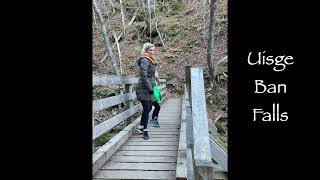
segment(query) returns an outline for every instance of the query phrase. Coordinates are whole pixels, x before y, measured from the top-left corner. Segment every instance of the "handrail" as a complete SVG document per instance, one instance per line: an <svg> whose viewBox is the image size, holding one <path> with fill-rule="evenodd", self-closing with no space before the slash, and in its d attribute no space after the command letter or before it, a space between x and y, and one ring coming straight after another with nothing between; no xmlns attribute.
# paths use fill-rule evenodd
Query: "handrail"
<svg viewBox="0 0 320 180"><path fill-rule="evenodd" d="M122 112L115 116L110 118L95 126L93 118L93 134L92 139L94 140L109 131L116 126L125 120L127 127L118 133L105 144L95 152L93 154L93 164L92 171L94 175L98 170L128 139L133 133L135 129L139 125L140 117L133 121L132 116L138 112L142 109L141 103L134 105L134 101L136 100L136 95L134 89L134 85L138 83L138 78L134 77L130 77L122 76L122 77L111 75L93 75L93 86L114 85L125 85L125 90L124 94L114 96L100 99L93 101L93 113L119 104L126 103L125 107ZM163 103L166 99L166 79L159 79L159 88L163 98L160 103Z"/></svg>
<svg viewBox="0 0 320 180"><path fill-rule="evenodd" d="M92 111L95 112L114 106L119 104L128 102L129 106L124 109L125 111L121 113L116 116L111 118L102 124L97 126L93 126L93 139L95 139L115 127L115 126L128 119L137 112L142 109L141 104L136 106L133 105L133 101L137 99L136 94L133 90L134 84L138 84L138 78L134 77L130 77L122 76L123 77L112 75L93 75L93 85L111 85L115 84L119 85L121 83L125 84L126 88L126 93L124 94L114 96L106 98L99 99L93 101L93 107ZM160 79L159 89L162 96L164 97L163 100L166 98L166 79ZM130 120L126 124L130 124Z"/></svg>
<svg viewBox="0 0 320 180"><path fill-rule="evenodd" d="M193 67L189 66L185 66L185 94L184 98L186 102L185 108L186 118L186 137L187 151L186 151L188 162L188 179L212 179L214 176L214 165L212 159L214 159L222 168L224 172L227 172L227 155L225 149L220 147L214 140L210 134L209 135L209 130L214 132L213 125L208 122L206 106L205 92L204 88L203 69L202 67Z"/></svg>
<svg viewBox="0 0 320 180"><path fill-rule="evenodd" d="M194 167L194 173L195 179L213 179L213 164L211 156L210 143L208 125L206 105L204 85L203 72L203 67L197 67L191 68L191 66L186 66L186 84L191 110L192 124L193 141L191 145L193 157ZM190 130L190 128L187 128L187 131ZM191 118L188 118L189 122Z"/></svg>

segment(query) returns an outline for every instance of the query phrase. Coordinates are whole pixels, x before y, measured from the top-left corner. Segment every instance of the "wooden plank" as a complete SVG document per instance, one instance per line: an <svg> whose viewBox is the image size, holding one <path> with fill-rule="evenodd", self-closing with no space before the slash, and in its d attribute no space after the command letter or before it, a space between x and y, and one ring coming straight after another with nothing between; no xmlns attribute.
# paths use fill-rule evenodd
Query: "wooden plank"
<svg viewBox="0 0 320 180"><path fill-rule="evenodd" d="M194 170L194 163L192 155L192 149L189 147L188 146L186 151L187 157L187 179L189 180L193 180L195 179Z"/></svg>
<svg viewBox="0 0 320 180"><path fill-rule="evenodd" d="M174 135L178 135L181 133L177 132L173 132L159 131L149 131L148 134L151 135L159 134L166 135L164 134Z"/></svg>
<svg viewBox="0 0 320 180"><path fill-rule="evenodd" d="M151 141L134 142L129 141L126 145L127 146L161 146L165 145L172 146L172 145L177 146L178 144L178 142L171 141L167 142L151 142L153 141L149 142Z"/></svg>
<svg viewBox="0 0 320 180"><path fill-rule="evenodd" d="M139 117L132 123L124 129L117 134L112 138L104 145L95 152L92 157L93 157L92 168L93 175L101 168L106 161L110 159L113 154L126 142L133 133L140 122Z"/></svg>
<svg viewBox="0 0 320 180"><path fill-rule="evenodd" d="M203 173L202 175L209 178L212 176L210 168L213 169L213 163L211 159L210 143L209 139L208 126L207 115L205 95L203 75L203 70L201 66L197 68L190 68L191 78L191 87L192 111L194 142L194 157L195 165L197 166L198 172Z"/></svg>
<svg viewBox="0 0 320 180"><path fill-rule="evenodd" d="M100 170L97 174L93 179L162 179L166 180L170 179L174 179L175 173L175 171L138 171L112 170Z"/></svg>
<svg viewBox="0 0 320 180"><path fill-rule="evenodd" d="M193 122L191 109L188 105L188 107L186 107L186 142L188 147L194 146L193 145L194 141L193 136L194 138L193 129Z"/></svg>
<svg viewBox="0 0 320 180"><path fill-rule="evenodd" d="M187 164L186 143L186 122L185 107L185 103L184 101L182 102L181 113L182 111L181 120L180 137L179 144L177 161L176 174L176 179L187 179Z"/></svg>
<svg viewBox="0 0 320 180"><path fill-rule="evenodd" d="M108 108L119 104L130 100L136 99L136 93L134 92L130 93L129 93L121 95L114 96L97 100L93 101L92 106L92 112L95 112Z"/></svg>
<svg viewBox="0 0 320 180"><path fill-rule="evenodd" d="M217 133L217 129L213 121L214 120L212 120L208 118L209 132L210 133L213 135L215 135Z"/></svg>
<svg viewBox="0 0 320 180"><path fill-rule="evenodd" d="M179 126L181 124L178 122L161 122L159 119L159 123L161 123L161 125L175 125Z"/></svg>
<svg viewBox="0 0 320 180"><path fill-rule="evenodd" d="M125 146L120 149L123 150L133 150L140 151L153 150L157 150L159 151L164 150L168 150L177 151L178 149L178 145L174 146Z"/></svg>
<svg viewBox="0 0 320 180"><path fill-rule="evenodd" d="M137 112L142 109L142 105L140 103L132 108L121 113L117 115L112 118L101 123L96 126L94 126L93 134L92 139L93 137L93 140L100 136L111 129Z"/></svg>
<svg viewBox="0 0 320 180"><path fill-rule="evenodd" d="M153 131L157 131L162 132L160 131L172 132L176 132L180 130L180 128L176 127L178 128L162 128L148 127L149 132ZM161 126L161 123L160 124Z"/></svg>
<svg viewBox="0 0 320 180"><path fill-rule="evenodd" d="M171 137L163 138L159 137L161 138L151 138L147 141L152 142L177 142L179 141L178 137ZM140 137L138 138L133 137L129 139L129 142L137 142L146 141Z"/></svg>
<svg viewBox="0 0 320 180"><path fill-rule="evenodd" d="M176 168L176 163L107 163L100 169L107 170L149 170L147 171L154 170L158 170L156 171L165 170L169 170L174 171Z"/></svg>
<svg viewBox="0 0 320 180"><path fill-rule="evenodd" d="M176 179L187 179L187 163L186 150L179 150L178 153L177 161L176 174Z"/></svg>
<svg viewBox="0 0 320 180"><path fill-rule="evenodd" d="M174 157L152 157L136 156L113 156L110 160L110 162L142 162L159 162L157 163L164 162L176 162L176 158Z"/></svg>
<svg viewBox="0 0 320 180"><path fill-rule="evenodd" d="M156 151L158 150L150 151L137 151L133 150L131 151L119 151L113 155L116 156L147 156L145 157L150 156L154 157L159 156L164 156L168 157L170 156L177 157L177 151Z"/></svg>
<svg viewBox="0 0 320 180"><path fill-rule="evenodd" d="M154 134L151 136L149 136L149 140L147 141L152 141L152 139L163 138L174 138L179 137L179 135L175 135L165 134ZM142 135L135 135L132 137L137 138L142 138Z"/></svg>
<svg viewBox="0 0 320 180"><path fill-rule="evenodd" d="M137 84L139 79L140 78L134 77L117 76L113 75L93 75L93 86L103 85L107 85L114 84L112 85L129 84Z"/></svg>
<svg viewBox="0 0 320 180"><path fill-rule="evenodd" d="M226 152L217 144L216 143L215 141L211 141L210 144L211 154L213 159L227 172L228 170L228 159L227 159L228 157Z"/></svg>

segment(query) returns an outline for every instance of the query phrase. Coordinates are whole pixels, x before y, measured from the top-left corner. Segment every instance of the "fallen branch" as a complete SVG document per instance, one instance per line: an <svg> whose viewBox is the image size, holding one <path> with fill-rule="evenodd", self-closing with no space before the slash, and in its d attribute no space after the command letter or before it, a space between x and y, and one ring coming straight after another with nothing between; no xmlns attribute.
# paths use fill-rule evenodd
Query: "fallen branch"
<svg viewBox="0 0 320 180"><path fill-rule="evenodd" d="M222 112L220 112L220 114L215 118L214 123L215 123L219 120L222 115Z"/></svg>
<svg viewBox="0 0 320 180"><path fill-rule="evenodd" d="M218 61L215 65L215 67L221 63L225 61L227 62L227 60L228 56L225 56L225 57Z"/></svg>
<svg viewBox="0 0 320 180"><path fill-rule="evenodd" d="M101 59L100 64L101 62L102 64L108 55L108 53L106 53L102 60Z"/></svg>

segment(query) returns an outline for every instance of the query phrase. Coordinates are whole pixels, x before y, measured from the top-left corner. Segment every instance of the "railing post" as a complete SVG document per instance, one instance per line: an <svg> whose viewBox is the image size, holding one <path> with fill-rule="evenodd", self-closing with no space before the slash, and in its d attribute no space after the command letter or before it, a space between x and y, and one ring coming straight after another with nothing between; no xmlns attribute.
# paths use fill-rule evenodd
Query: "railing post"
<svg viewBox="0 0 320 180"><path fill-rule="evenodd" d="M92 135L94 131L94 123L95 119L94 118L94 114L92 114ZM92 145L93 147L92 152L96 151L95 150L95 146L94 141L92 141Z"/></svg>
<svg viewBox="0 0 320 180"><path fill-rule="evenodd" d="M208 179L213 179L213 164L211 156L210 144L208 128L208 124L207 115L205 95L203 73L203 67L198 67L196 68L190 68L191 94L189 98L192 111L193 133L193 154L195 166L195 176L197 180Z"/></svg>
<svg viewBox="0 0 320 180"><path fill-rule="evenodd" d="M187 92L185 93L188 93L188 99L190 103L191 101L191 75L190 73L191 65L186 65L185 68L185 76L186 88ZM191 107L191 102L190 105Z"/></svg>
<svg viewBox="0 0 320 180"><path fill-rule="evenodd" d="M125 87L125 93L129 93L133 92L133 85L131 84L126 84ZM133 100L129 100L131 101L128 101L125 107L126 110L132 108L133 106ZM129 117L126 121L126 126L127 126L131 123L132 119L132 117Z"/></svg>

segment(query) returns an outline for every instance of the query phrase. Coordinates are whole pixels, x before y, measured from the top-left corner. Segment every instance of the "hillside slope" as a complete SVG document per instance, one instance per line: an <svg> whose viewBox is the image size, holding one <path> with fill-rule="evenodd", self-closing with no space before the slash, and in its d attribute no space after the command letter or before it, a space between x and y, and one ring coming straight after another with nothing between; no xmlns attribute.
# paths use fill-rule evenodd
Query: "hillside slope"
<svg viewBox="0 0 320 180"><path fill-rule="evenodd" d="M166 49L162 46L159 36L154 37L151 42L156 45L156 55L160 63L157 69L161 78L168 79L168 90L171 96L181 95L184 79L184 71L185 65L199 66L203 66L205 71L205 77L207 78L207 69L206 53L208 33L209 15L209 5L197 1L190 3L179 3L179 1L167 0L158 0L156 6L156 19L158 23L158 28L163 36ZM122 58L122 68L125 75L130 76L135 76L139 73L136 61L140 54L142 45L146 42L149 42L148 28L147 24L143 21L144 14L140 1L128 0L123 0L124 13L126 25L136 13L136 17L131 25L127 27L125 36L119 40ZM206 82L208 115L210 119L220 118L216 124L223 140L226 144L227 138L227 68L225 61L217 67L217 74L214 87L212 89L207 80ZM227 56L227 1L223 0L217 0L217 10L215 14L215 30L214 59L216 63ZM93 73L102 73L113 74L110 57L101 62L105 54L105 45L100 25L97 18L93 23ZM118 37L122 31L122 24L119 1L114 1L115 13L109 1L105 1L106 5L101 1L100 6L107 20L110 39L113 45L113 51L118 59L117 49L112 33L115 33Z"/></svg>

